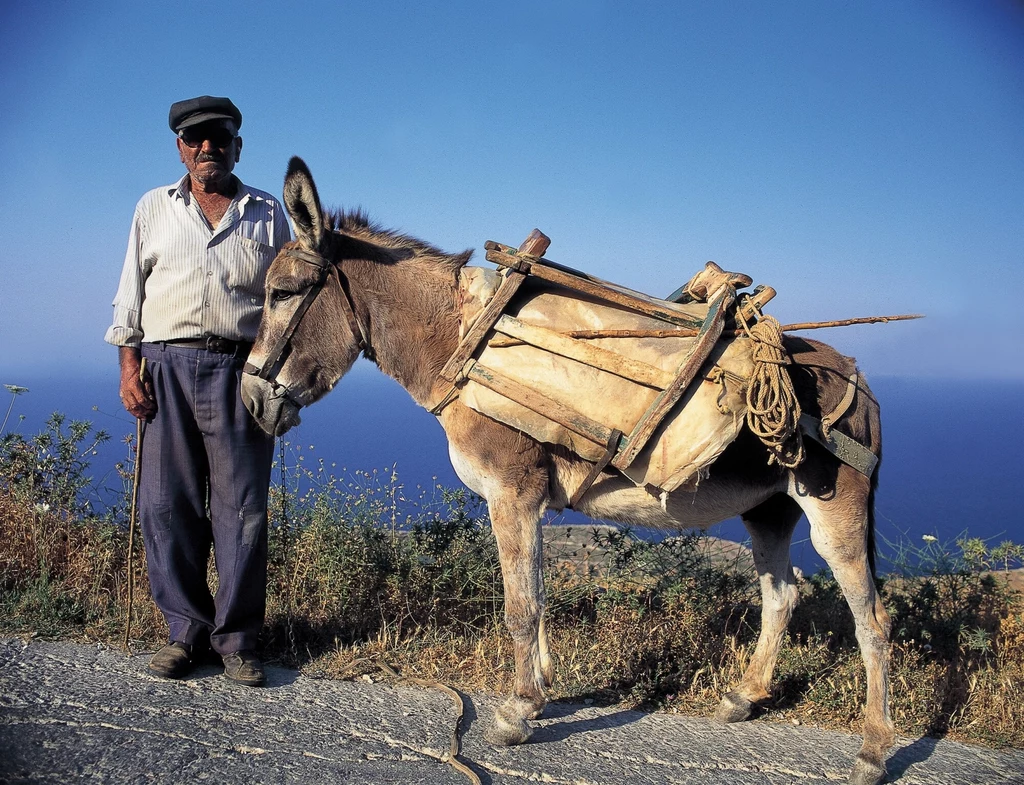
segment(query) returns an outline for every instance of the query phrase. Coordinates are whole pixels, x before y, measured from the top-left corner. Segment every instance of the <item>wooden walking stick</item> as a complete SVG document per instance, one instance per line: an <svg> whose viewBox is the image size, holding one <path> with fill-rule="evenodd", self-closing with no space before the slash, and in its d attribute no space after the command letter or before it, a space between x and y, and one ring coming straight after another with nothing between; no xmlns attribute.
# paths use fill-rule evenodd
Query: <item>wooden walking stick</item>
<svg viewBox="0 0 1024 785"><path fill-rule="evenodd" d="M146 418L137 418L136 425L136 452L134 468L129 520L129 534L127 558L127 576L128 580L127 609L123 648L130 653L129 642L131 627L134 598L134 570L133 559L134 541L137 513L137 500L141 474L141 466L142 444L145 432ZM145 385L145 376L146 358L142 357L139 375L141 384Z"/></svg>

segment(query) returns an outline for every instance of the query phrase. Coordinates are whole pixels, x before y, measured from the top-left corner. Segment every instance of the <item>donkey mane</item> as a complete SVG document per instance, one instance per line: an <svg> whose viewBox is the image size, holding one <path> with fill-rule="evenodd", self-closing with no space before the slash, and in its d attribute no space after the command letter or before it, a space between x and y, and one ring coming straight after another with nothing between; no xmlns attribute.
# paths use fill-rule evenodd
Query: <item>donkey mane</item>
<svg viewBox="0 0 1024 785"><path fill-rule="evenodd" d="M371 221L361 209L323 211L324 229L332 236L330 256L343 265L352 289L363 294L354 304L357 314L366 314L372 347L367 355L383 372L399 381L421 405L428 406L441 369L458 343L459 329L459 274L472 257L472 249L459 254L448 254L431 244L409 235L382 227Z"/></svg>
<svg viewBox="0 0 1024 785"><path fill-rule="evenodd" d="M372 221L360 207L353 210L334 209L324 213L326 229L330 232L390 251L398 251L397 258L395 254L381 254L374 261L384 262L409 259L415 259L438 265L455 275L470 261L473 251L470 249L457 254L450 254L425 241L399 231L386 228Z"/></svg>

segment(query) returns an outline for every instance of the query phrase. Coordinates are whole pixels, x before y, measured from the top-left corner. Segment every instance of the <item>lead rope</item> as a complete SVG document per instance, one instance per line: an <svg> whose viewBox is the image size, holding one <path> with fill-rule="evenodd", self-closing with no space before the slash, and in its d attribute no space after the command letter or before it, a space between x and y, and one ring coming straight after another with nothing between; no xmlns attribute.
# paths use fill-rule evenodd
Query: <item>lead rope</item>
<svg viewBox="0 0 1024 785"><path fill-rule="evenodd" d="M801 414L801 408L795 394L791 378L785 369L791 362L783 346L781 325L773 316L765 316L755 309L758 320L753 326L749 326L740 309L735 312L746 334L754 342L753 351L754 368L747 388L746 399L747 406L746 425L770 451L768 462L792 469L801 463L805 455L803 441L798 425Z"/></svg>
<svg viewBox="0 0 1024 785"><path fill-rule="evenodd" d="M289 650L294 660L298 659L295 637L293 600L294 590L294 581L288 577L288 572L294 560L294 546L289 517L288 503L287 470L285 441L278 439L278 462L281 475L281 521L279 527L281 535L282 561L283 576L287 583L282 589L285 594L285 627Z"/></svg>
<svg viewBox="0 0 1024 785"><path fill-rule="evenodd" d="M365 663L373 666L383 671L399 683L410 683L418 686L440 690L449 696L455 705L457 712L453 730L450 737L449 752L440 754L439 759L444 762L463 775L474 785L482 785L479 777L465 762L460 755L461 747L461 725L464 715L464 703L460 694L449 686L435 680L430 680L411 677L403 677L395 670L386 663L378 662L365 658L359 658L349 663L349 669L356 665Z"/></svg>

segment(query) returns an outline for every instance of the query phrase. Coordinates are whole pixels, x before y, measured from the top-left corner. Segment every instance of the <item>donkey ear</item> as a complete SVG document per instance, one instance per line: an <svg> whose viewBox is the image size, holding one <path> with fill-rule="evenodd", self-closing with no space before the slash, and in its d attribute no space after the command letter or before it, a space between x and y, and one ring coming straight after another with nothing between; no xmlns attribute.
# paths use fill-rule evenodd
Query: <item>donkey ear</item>
<svg viewBox="0 0 1024 785"><path fill-rule="evenodd" d="M297 238L303 246L312 251L319 252L325 235L325 223L317 190L310 171L302 159L296 156L290 160L284 183L284 200L286 209L294 222Z"/></svg>

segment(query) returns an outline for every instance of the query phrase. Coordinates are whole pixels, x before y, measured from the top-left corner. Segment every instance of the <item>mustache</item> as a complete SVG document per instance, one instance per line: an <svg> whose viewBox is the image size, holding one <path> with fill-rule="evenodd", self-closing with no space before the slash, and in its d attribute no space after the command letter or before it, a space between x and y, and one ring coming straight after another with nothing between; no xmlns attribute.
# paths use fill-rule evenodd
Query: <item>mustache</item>
<svg viewBox="0 0 1024 785"><path fill-rule="evenodd" d="M196 159L197 163L210 162L223 162L223 157L219 155L209 154L211 153L200 152Z"/></svg>

